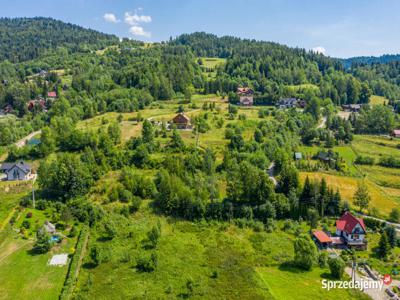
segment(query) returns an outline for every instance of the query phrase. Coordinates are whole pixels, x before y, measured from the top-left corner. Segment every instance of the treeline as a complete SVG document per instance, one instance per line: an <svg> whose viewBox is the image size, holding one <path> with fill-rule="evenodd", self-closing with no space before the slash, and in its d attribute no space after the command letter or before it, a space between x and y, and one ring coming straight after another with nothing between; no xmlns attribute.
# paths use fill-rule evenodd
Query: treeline
<svg viewBox="0 0 400 300"><path fill-rule="evenodd" d="M118 38L113 35L109 35L68 23L63 22L49 18L38 17L34 18L0 18L0 61L4 60L8 60L12 62L19 62L34 59L42 55L48 50L52 50L61 47L66 47L70 52L86 51L103 48L111 44L118 42Z"/></svg>
<svg viewBox="0 0 400 300"><path fill-rule="evenodd" d="M393 106L398 106L393 102L400 99L400 61L392 61L391 62L385 63L361 64L352 66L350 72L355 76L361 80L368 83L372 90L375 95L382 96L390 100Z"/></svg>
<svg viewBox="0 0 400 300"><path fill-rule="evenodd" d="M374 106L364 106L358 115L354 114L350 115L350 121L354 129L355 133L364 134L390 134L393 129L399 124L399 120L398 115L393 113L391 107L387 106L379 105Z"/></svg>

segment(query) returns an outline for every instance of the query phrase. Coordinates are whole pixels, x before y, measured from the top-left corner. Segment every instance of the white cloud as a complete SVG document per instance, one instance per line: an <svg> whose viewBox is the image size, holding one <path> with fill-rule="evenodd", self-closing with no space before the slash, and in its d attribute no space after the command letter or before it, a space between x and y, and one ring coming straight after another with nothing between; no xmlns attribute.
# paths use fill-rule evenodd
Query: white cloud
<svg viewBox="0 0 400 300"><path fill-rule="evenodd" d="M312 48L312 50L313 52L325 55L326 53L326 49L324 47L320 46Z"/></svg>
<svg viewBox="0 0 400 300"><path fill-rule="evenodd" d="M112 13L105 13L103 17L106 22L115 23L117 23L121 21L119 20L118 20L116 16Z"/></svg>
<svg viewBox="0 0 400 300"><path fill-rule="evenodd" d="M134 35L137 36L147 37L151 37L151 32L148 32L143 29L143 27L135 25L131 27L130 26L129 32Z"/></svg>
<svg viewBox="0 0 400 300"><path fill-rule="evenodd" d="M132 26L138 25L141 23L150 23L152 20L151 16L145 15L139 15L136 13L132 14L129 12L125 12L124 20L125 22L126 23Z"/></svg>

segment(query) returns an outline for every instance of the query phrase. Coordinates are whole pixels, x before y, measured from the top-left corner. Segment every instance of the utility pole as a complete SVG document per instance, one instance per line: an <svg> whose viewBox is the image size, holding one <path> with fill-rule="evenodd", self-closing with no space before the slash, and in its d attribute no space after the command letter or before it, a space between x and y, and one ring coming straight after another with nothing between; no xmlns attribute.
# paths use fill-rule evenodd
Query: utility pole
<svg viewBox="0 0 400 300"><path fill-rule="evenodd" d="M35 210L35 188L34 190L35 186L34 188L36 178L36 176L33 180L32 189L32 193L33 207Z"/></svg>

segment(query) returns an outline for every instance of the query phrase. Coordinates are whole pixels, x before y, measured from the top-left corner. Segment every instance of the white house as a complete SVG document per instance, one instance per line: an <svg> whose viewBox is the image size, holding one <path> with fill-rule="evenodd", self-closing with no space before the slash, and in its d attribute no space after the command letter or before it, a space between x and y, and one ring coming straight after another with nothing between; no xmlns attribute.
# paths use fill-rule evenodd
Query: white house
<svg viewBox="0 0 400 300"><path fill-rule="evenodd" d="M8 181L19 180L27 180L31 179L32 175L32 171L31 166L27 164L22 161L14 163L5 163L0 167L0 171L4 172L6 174L6 178Z"/></svg>
<svg viewBox="0 0 400 300"><path fill-rule="evenodd" d="M350 247L365 249L367 243L365 239L366 233L365 223L364 225L363 219L354 217L350 212L345 212L341 218L336 221L336 235L344 239L345 243Z"/></svg>

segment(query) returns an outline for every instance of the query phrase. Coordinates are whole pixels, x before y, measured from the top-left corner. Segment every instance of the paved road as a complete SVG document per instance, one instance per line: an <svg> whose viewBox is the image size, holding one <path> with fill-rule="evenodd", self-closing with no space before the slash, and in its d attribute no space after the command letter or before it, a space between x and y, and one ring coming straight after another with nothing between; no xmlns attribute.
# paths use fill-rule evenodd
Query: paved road
<svg viewBox="0 0 400 300"><path fill-rule="evenodd" d="M357 214L361 215L364 218L368 218L376 220L387 224L395 227L395 229L399 234L400 232L400 224L387 221L383 219L381 219L367 215L359 213Z"/></svg>
<svg viewBox="0 0 400 300"><path fill-rule="evenodd" d="M41 133L41 130L37 131L31 133L25 137L15 143L15 145L17 148L21 148L26 145L26 142L35 136Z"/></svg>
<svg viewBox="0 0 400 300"><path fill-rule="evenodd" d="M375 289L364 289L363 292L369 296L374 300L379 300L388 299L388 298L385 292L385 286L381 289L383 290ZM354 278L352 278L353 280L360 281L360 280L367 281L374 281L373 279L368 277L362 276L356 272ZM350 267L346 267L345 270L345 271L351 278L352 274L352 270Z"/></svg>

